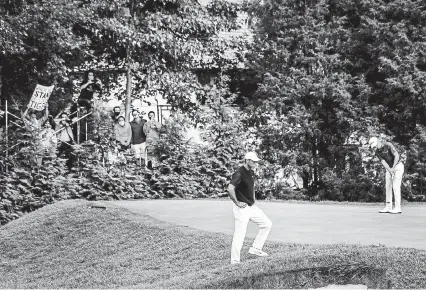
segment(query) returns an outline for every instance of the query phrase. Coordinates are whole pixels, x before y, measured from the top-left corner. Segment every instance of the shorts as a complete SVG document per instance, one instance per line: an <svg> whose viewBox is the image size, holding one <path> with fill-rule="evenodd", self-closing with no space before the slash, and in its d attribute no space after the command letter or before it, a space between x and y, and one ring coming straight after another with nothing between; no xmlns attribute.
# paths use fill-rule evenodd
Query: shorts
<svg viewBox="0 0 426 290"><path fill-rule="evenodd" d="M135 156L135 158L145 158L146 143L144 141L143 143L137 144L133 144L133 148Z"/></svg>

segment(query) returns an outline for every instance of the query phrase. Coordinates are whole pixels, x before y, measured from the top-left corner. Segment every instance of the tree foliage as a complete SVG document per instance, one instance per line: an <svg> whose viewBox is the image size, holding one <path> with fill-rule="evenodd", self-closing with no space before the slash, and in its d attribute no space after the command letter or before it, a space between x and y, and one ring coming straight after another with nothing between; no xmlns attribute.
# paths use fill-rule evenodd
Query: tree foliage
<svg viewBox="0 0 426 290"><path fill-rule="evenodd" d="M419 128L424 126L424 92L425 72L424 59L425 51L424 40L425 8L421 1L305 1L294 0L290 1L265 1L264 6L257 3L248 4L246 8L258 21L254 27L255 40L249 51L246 64L262 78L253 98L246 98L247 123L257 127L262 149L271 162L297 168L306 181L306 187L310 184L314 194L324 187L332 189L324 183L344 178L345 159L353 153L360 155L358 148L351 152L348 141L354 133L361 132L364 137L382 133L394 137L393 142L406 147ZM359 178L367 179L362 174Z"/></svg>

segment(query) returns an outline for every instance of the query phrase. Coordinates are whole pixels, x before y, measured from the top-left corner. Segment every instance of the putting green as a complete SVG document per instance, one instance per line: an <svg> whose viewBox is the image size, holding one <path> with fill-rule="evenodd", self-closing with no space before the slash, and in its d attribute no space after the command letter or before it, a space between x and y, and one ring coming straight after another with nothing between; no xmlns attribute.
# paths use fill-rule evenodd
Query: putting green
<svg viewBox="0 0 426 290"><path fill-rule="evenodd" d="M401 247L416 248L426 250L426 233L425 229L426 221L426 205L412 204L403 206L403 211L401 215L381 214L377 212L384 206L325 204L301 203L267 202L256 201L258 205L272 221L273 226L268 240L290 243L321 244L331 244L340 243L370 245L384 245L394 247ZM124 207L136 212L147 214L157 219L202 230L225 233L231 235L233 234L233 225L232 202L228 200L134 200L130 201L114 201L113 203ZM257 226L250 222L246 236L254 238L257 232Z"/></svg>

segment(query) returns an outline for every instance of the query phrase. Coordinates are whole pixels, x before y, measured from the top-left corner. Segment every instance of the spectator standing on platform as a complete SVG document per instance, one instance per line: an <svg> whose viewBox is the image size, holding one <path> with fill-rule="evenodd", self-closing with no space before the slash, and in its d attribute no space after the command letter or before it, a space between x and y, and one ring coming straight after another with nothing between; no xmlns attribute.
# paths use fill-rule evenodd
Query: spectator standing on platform
<svg viewBox="0 0 426 290"><path fill-rule="evenodd" d="M139 160L139 165L141 166L142 164L142 160L140 160L145 158L146 144L146 136L144 132L144 126L147 121L141 118L140 114L137 110L133 110L132 113L133 119L130 123L132 131L132 135L131 144L132 144L135 156L136 159Z"/></svg>
<svg viewBox="0 0 426 290"><path fill-rule="evenodd" d="M42 161L44 154L44 150L42 146L42 131L41 124L43 124L47 121L49 113L48 112L48 107L46 104L45 112L42 118L38 119L37 118L36 110L30 109L26 111L22 114L22 119L24 122L26 129L31 133L33 144L34 153L32 156L37 165L41 167Z"/></svg>
<svg viewBox="0 0 426 290"><path fill-rule="evenodd" d="M58 149L58 156L66 156L67 160L66 164L69 171L71 171L72 164L74 159L72 155L73 150L72 145L74 141L73 133L71 127L71 119L70 121L67 112L62 112L59 119L55 119L57 135L58 139L60 143Z"/></svg>
<svg viewBox="0 0 426 290"><path fill-rule="evenodd" d="M145 160L147 163L148 168L152 169L153 165L152 163L153 163L152 157L150 159L152 160L149 160L149 156L154 156L153 155L153 150L152 143L159 138L161 126L161 124L155 120L155 114L152 110L148 114L148 116L149 120L145 123L144 128L144 132L146 136L146 155Z"/></svg>
<svg viewBox="0 0 426 290"><path fill-rule="evenodd" d="M95 92L100 93L102 90L102 85L101 81L97 78L96 79L93 71L87 71L83 83L80 88L81 92L79 97L78 100L78 105L81 107L85 107L85 108L88 113L92 107L92 102Z"/></svg>
<svg viewBox="0 0 426 290"><path fill-rule="evenodd" d="M93 105L94 97L102 92L102 83L97 77L96 79L93 71L87 71L83 83L80 87L80 95L77 101L71 108L71 116L81 118L92 110ZM80 132L79 137L77 132L78 124L76 123L74 124L72 129L76 140L79 140L80 143L87 141L95 131L92 115L89 115L79 120L80 128ZM80 108L78 115L75 115L78 110Z"/></svg>
<svg viewBox="0 0 426 290"><path fill-rule="evenodd" d="M45 112L45 113L42 118L38 119L37 118L36 110L30 109L22 114L22 118L25 124L27 129L32 132L39 131L41 128L41 124L44 124L48 118L49 115L48 110L48 105L46 105Z"/></svg>
<svg viewBox="0 0 426 290"><path fill-rule="evenodd" d="M120 148L120 151L124 151L128 149L129 149L131 140L132 138L132 129L129 123L125 122L125 118L123 116L119 116L117 124L114 125L114 133L115 139Z"/></svg>

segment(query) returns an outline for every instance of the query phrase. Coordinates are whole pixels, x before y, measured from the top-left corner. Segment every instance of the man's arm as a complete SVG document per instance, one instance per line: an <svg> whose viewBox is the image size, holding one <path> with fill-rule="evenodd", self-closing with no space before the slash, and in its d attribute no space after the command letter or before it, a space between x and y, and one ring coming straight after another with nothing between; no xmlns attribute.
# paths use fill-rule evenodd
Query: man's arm
<svg viewBox="0 0 426 290"><path fill-rule="evenodd" d="M132 130L130 125L128 122L127 126L128 124L127 129L127 134L128 136L125 142L127 143L125 144L130 144L132 137Z"/></svg>
<svg viewBox="0 0 426 290"><path fill-rule="evenodd" d="M113 130L113 134L112 135L114 136L111 136L115 139L113 140L117 140L118 133L118 129L116 124L115 123Z"/></svg>
<svg viewBox="0 0 426 290"><path fill-rule="evenodd" d="M148 125L148 121L147 123L146 121L143 127L143 131L145 135L147 135L149 131Z"/></svg>
<svg viewBox="0 0 426 290"><path fill-rule="evenodd" d="M229 185L228 186L227 190L231 199L238 207L243 208L247 206L247 204L243 202L239 202L236 197L235 188L235 186L239 184L241 180L241 174L240 172L236 172L232 177L232 178Z"/></svg>
<svg viewBox="0 0 426 290"><path fill-rule="evenodd" d="M40 120L40 124L42 124L47 121L49 113L48 107L48 103L47 105L46 103L45 112L43 116Z"/></svg>
<svg viewBox="0 0 426 290"><path fill-rule="evenodd" d="M391 170L395 170L395 168L398 163L400 159L400 156L398 152L393 144L389 142L385 142L385 145L388 145L391 149L391 151L395 158L394 157L394 162L392 167Z"/></svg>
<svg viewBox="0 0 426 290"><path fill-rule="evenodd" d="M256 200L255 194L256 188L256 181L254 181L253 188L253 200Z"/></svg>
<svg viewBox="0 0 426 290"><path fill-rule="evenodd" d="M230 199L237 205L238 205L238 202L236 198L235 189L234 185L230 184L229 183L227 190L229 194Z"/></svg>
<svg viewBox="0 0 426 290"><path fill-rule="evenodd" d="M92 83L94 82L91 81L89 81L80 86L80 90L82 90L86 88L86 87Z"/></svg>
<svg viewBox="0 0 426 290"><path fill-rule="evenodd" d="M384 159L380 159L380 160L382 164L385 168L385 169L391 173L392 173L392 169L390 167Z"/></svg>

